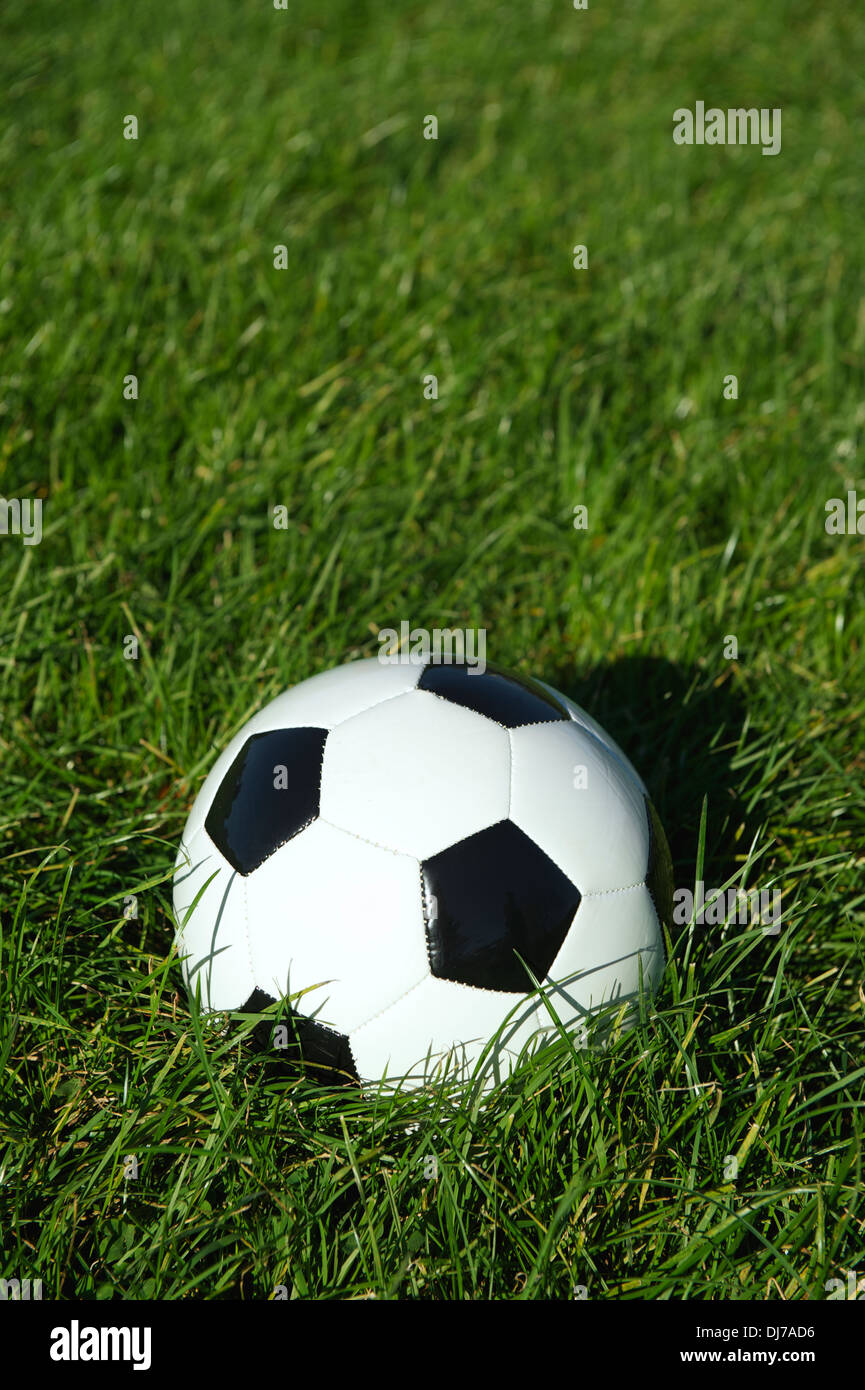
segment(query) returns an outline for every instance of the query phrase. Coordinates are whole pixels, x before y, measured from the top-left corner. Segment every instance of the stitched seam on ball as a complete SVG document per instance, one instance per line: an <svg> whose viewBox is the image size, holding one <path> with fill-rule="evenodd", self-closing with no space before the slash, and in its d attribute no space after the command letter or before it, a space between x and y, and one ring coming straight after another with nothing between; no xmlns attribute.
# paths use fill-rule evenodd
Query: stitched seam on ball
<svg viewBox="0 0 865 1390"><path fill-rule="evenodd" d="M441 852L448 851L463 843L467 840L509 822L509 816L507 815L489 825L482 827L482 830L471 831L457 840L448 843ZM433 855L424 858L433 858L437 856Z"/></svg>
<svg viewBox="0 0 865 1390"><path fill-rule="evenodd" d="M397 850L389 846L368 838L335 823L320 815L316 818L329 827L369 845L383 850L398 857L404 857L419 862L417 855L404 851Z"/></svg>
<svg viewBox="0 0 865 1390"><path fill-rule="evenodd" d="M617 893L627 892L645 886L644 879L634 883L616 888L601 890L587 890L581 893L582 899L606 896Z"/></svg>
<svg viewBox="0 0 865 1390"><path fill-rule="evenodd" d="M429 969L426 974L396 998L391 1001L381 1009L358 1025L354 1026L350 1031L350 1037L354 1037L363 1029L382 1016L398 1004L432 977Z"/></svg>
<svg viewBox="0 0 865 1390"><path fill-rule="evenodd" d="M406 694L414 693L417 689L417 684L374 701L368 706L344 717L330 727L326 732L330 733L355 719L359 718L384 704L396 699L403 698ZM345 663L350 665L353 663Z"/></svg>
<svg viewBox="0 0 865 1390"><path fill-rule="evenodd" d="M453 707L465 709L469 713L485 719L504 730L507 734L510 728L490 715L466 705L462 705L458 702L438 692L425 690L422 693L430 694Z"/></svg>
<svg viewBox="0 0 865 1390"><path fill-rule="evenodd" d="M420 891L420 899L423 923L428 968L432 974L433 964L431 950L430 920L427 912L426 893L422 863L418 862L418 868Z"/></svg>
<svg viewBox="0 0 865 1390"><path fill-rule="evenodd" d="M327 749L328 740L332 730L328 729L322 744L318 778L318 794L316 806L316 816L311 819L315 819L320 813L322 796L324 763ZM301 829L305 829L312 821L308 821Z"/></svg>
<svg viewBox="0 0 865 1390"><path fill-rule="evenodd" d="M571 721L561 716L544 719L540 719L521 723L514 727L518 729L543 726L547 725L564 724L577 721Z"/></svg>
<svg viewBox="0 0 865 1390"><path fill-rule="evenodd" d="M247 947L247 952L252 980L254 988L258 988L255 972L252 954L252 950L251 937L249 929L249 920L247 890L246 879L239 875L242 889L243 909L243 919L244 931Z"/></svg>
<svg viewBox="0 0 865 1390"><path fill-rule="evenodd" d="M561 716L522 722L515 726L507 725L493 716L467 705L463 705L447 696L435 691L422 691L453 706L465 709L469 712L485 719L503 729L510 735L514 728L521 729L540 725L569 722L568 718Z"/></svg>
<svg viewBox="0 0 865 1390"><path fill-rule="evenodd" d="M293 840L297 838L303 831L313 824L321 817L317 813L305 821L285 839L281 841L267 854L263 860L250 871L251 874L255 873L262 865L266 863L276 854ZM245 884L250 874L242 876ZM239 870L234 871L239 874Z"/></svg>
<svg viewBox="0 0 865 1390"><path fill-rule="evenodd" d="M517 1002L530 998L534 993L534 988L527 979L526 989L524 992L499 989L492 987L474 984L460 986L465 989L469 989L473 992L480 992L495 996L501 999L508 999ZM460 982L445 977L433 976L433 978L438 979L445 985L460 985ZM540 978L541 986L550 978L547 974Z"/></svg>
<svg viewBox="0 0 865 1390"><path fill-rule="evenodd" d="M344 1038L348 1049L354 1071L361 1086L364 1084L364 1078L361 1076L357 1058L355 1054L352 1046L350 1034L342 1034L341 1036Z"/></svg>

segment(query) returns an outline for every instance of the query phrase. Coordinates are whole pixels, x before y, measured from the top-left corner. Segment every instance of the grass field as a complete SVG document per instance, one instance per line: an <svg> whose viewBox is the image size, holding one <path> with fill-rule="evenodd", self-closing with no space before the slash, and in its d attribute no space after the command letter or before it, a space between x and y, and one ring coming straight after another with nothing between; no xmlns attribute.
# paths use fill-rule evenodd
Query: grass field
<svg viewBox="0 0 865 1390"><path fill-rule="evenodd" d="M825 533L825 502L865 485L865 255L861 126L865 32L851 5L640 0L576 12L567 0L461 6L293 0L286 12L240 0L131 7L7 2L1 22L0 496L44 499L41 544L0 535L0 906L2 910L0 1275L43 1280L45 1298L271 1298L362 1298L818 1299L865 1264L863 982L865 882L863 537ZM171 871L186 812L215 754L259 705L292 683L377 648L376 631L400 624L486 628L488 659L555 683L604 722L646 777L671 842L677 886L742 884L783 890L782 930L691 923L675 930L664 985L636 1028L602 1051L556 1043L492 1096L360 1097L262 1064L237 1023L222 1037L191 1018L172 947ZM675 145L672 112L696 103L783 109L783 149Z"/></svg>

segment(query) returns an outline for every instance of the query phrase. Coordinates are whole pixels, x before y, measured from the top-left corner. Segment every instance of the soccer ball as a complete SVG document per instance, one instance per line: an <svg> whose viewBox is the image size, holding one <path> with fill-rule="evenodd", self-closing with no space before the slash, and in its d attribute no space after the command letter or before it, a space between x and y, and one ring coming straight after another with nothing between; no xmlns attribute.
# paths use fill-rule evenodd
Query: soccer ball
<svg viewBox="0 0 865 1390"><path fill-rule="evenodd" d="M190 811L177 860L174 902L186 987L206 1011L259 1011L282 999L294 1046L308 1062L358 1080L414 1087L446 1072L466 1078L475 1066L485 1087L507 1076L521 1053L567 1028L579 1035L600 1005L633 1005L641 989L653 990L664 967L661 925L672 911L672 874L666 838L639 775L611 738L582 709L549 686L488 665L482 672L463 664L405 664L368 659L331 669L279 695L244 726L217 760Z"/></svg>

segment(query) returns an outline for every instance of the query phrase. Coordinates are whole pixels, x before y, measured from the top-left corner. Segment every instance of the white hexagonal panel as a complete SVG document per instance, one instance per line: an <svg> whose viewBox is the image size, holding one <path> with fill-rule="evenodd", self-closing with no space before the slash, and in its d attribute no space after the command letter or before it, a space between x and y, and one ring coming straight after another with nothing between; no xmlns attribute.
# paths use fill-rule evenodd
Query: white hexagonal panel
<svg viewBox="0 0 865 1390"><path fill-rule="evenodd" d="M430 977L422 981L395 1004L352 1031L349 1041L359 1077L386 1078L387 1084L412 1088L434 1081L446 1068L452 1078L468 1079L488 1043L507 1018L507 1022L483 1069L487 1087L508 1075L527 1042L534 1045L558 1034L552 1019L537 997L482 990Z"/></svg>
<svg viewBox="0 0 865 1390"><path fill-rule="evenodd" d="M196 797L187 824L187 833L191 836L201 828L217 790L243 745L252 735L273 729L307 727L329 729L382 701L415 689L422 670L420 666L384 664L375 657L334 668L302 682L276 697L250 719L219 756Z"/></svg>
<svg viewBox="0 0 865 1390"><path fill-rule="evenodd" d="M226 1010L240 1007L247 1001L254 987L246 934L246 910L244 881L225 861L213 845L204 830L182 843L177 857L174 884L174 905L178 926L177 947L180 956L186 956L182 972L193 997L200 981L202 1005L206 1010Z"/></svg>
<svg viewBox="0 0 865 1390"><path fill-rule="evenodd" d="M584 896L567 938L550 969L550 979L560 982L561 995L584 1009L638 996L642 966L643 987L651 991L657 986L665 967L662 935L652 899L644 883L635 887ZM559 1012L558 1001L554 999L554 1005Z"/></svg>
<svg viewBox="0 0 865 1390"><path fill-rule="evenodd" d="M482 1070L487 1089L509 1074L527 1043L533 1048L560 1037L559 1028L539 998L477 989L428 976L391 1006L357 1026L348 1037L359 1076L377 1079L386 1075L389 1085L411 1088L435 1081L447 1063L449 1075L467 1079L493 1034L508 1019ZM590 1009L636 1001L641 987L651 991L659 982L665 963L657 919L648 891L640 884L634 888L583 898L570 932L544 983L545 993L559 1021L579 1047L584 1045Z"/></svg>
<svg viewBox="0 0 865 1390"><path fill-rule="evenodd" d="M572 719L590 732L619 759L632 775L643 791L646 791L645 784L635 768L616 742L600 724L579 705L545 682L539 682L565 705Z"/></svg>
<svg viewBox="0 0 865 1390"><path fill-rule="evenodd" d="M630 886L644 881L648 865L649 827L642 790L619 760L595 736L576 723L553 723L510 730L512 756L511 819L571 878L581 893Z"/></svg>
<svg viewBox="0 0 865 1390"><path fill-rule="evenodd" d="M293 1005L299 1013L346 1034L372 1012L396 1000L428 972L418 861L380 849L319 820L277 851L247 878L246 887L251 961L256 987L277 998L306 991Z"/></svg>
<svg viewBox="0 0 865 1390"><path fill-rule="evenodd" d="M332 731L325 746L320 806L322 818L370 841L424 859L507 816L509 804L510 754L507 731L476 713L424 691L415 691L386 701L345 722Z"/></svg>

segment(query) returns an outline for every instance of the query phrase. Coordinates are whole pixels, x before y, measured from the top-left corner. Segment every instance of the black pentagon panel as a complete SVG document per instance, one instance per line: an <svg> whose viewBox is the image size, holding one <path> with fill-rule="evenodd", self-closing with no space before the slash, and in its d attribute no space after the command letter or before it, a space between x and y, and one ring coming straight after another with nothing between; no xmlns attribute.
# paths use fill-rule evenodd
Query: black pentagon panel
<svg viewBox="0 0 865 1390"><path fill-rule="evenodd" d="M569 720L568 710L555 697L536 681L488 664L482 673L465 663L427 664L418 683L418 689L426 690L489 717L509 729L533 723Z"/></svg>
<svg viewBox="0 0 865 1390"><path fill-rule="evenodd" d="M298 728L263 732L247 740L222 781L205 820L207 832L228 863L243 876L248 875L276 850L317 817L319 809L322 758L327 731L315 728ZM275 769L286 768L286 776L282 777Z"/></svg>
<svg viewBox="0 0 865 1390"><path fill-rule="evenodd" d="M278 1016L263 1020L252 1032L259 1046L290 1062L301 1063L310 1070L314 1079L332 1084L347 1084L360 1082L347 1036L316 1021L305 1017L287 1007ZM274 997L257 988L238 1012L257 1015L276 1002ZM285 1028L285 1033L276 1030Z"/></svg>
<svg viewBox="0 0 865 1390"><path fill-rule="evenodd" d="M579 890L534 842L507 819L423 861L422 872L428 953L433 976L470 986L527 994L534 988L516 952L527 963L538 980L543 981L565 939L581 900Z"/></svg>
<svg viewBox="0 0 865 1390"><path fill-rule="evenodd" d="M672 925L673 900L674 890L672 862L666 836L656 811L650 800L646 796L645 800L649 829L649 850L647 871L645 881L656 910L659 921L665 923L668 927Z"/></svg>

